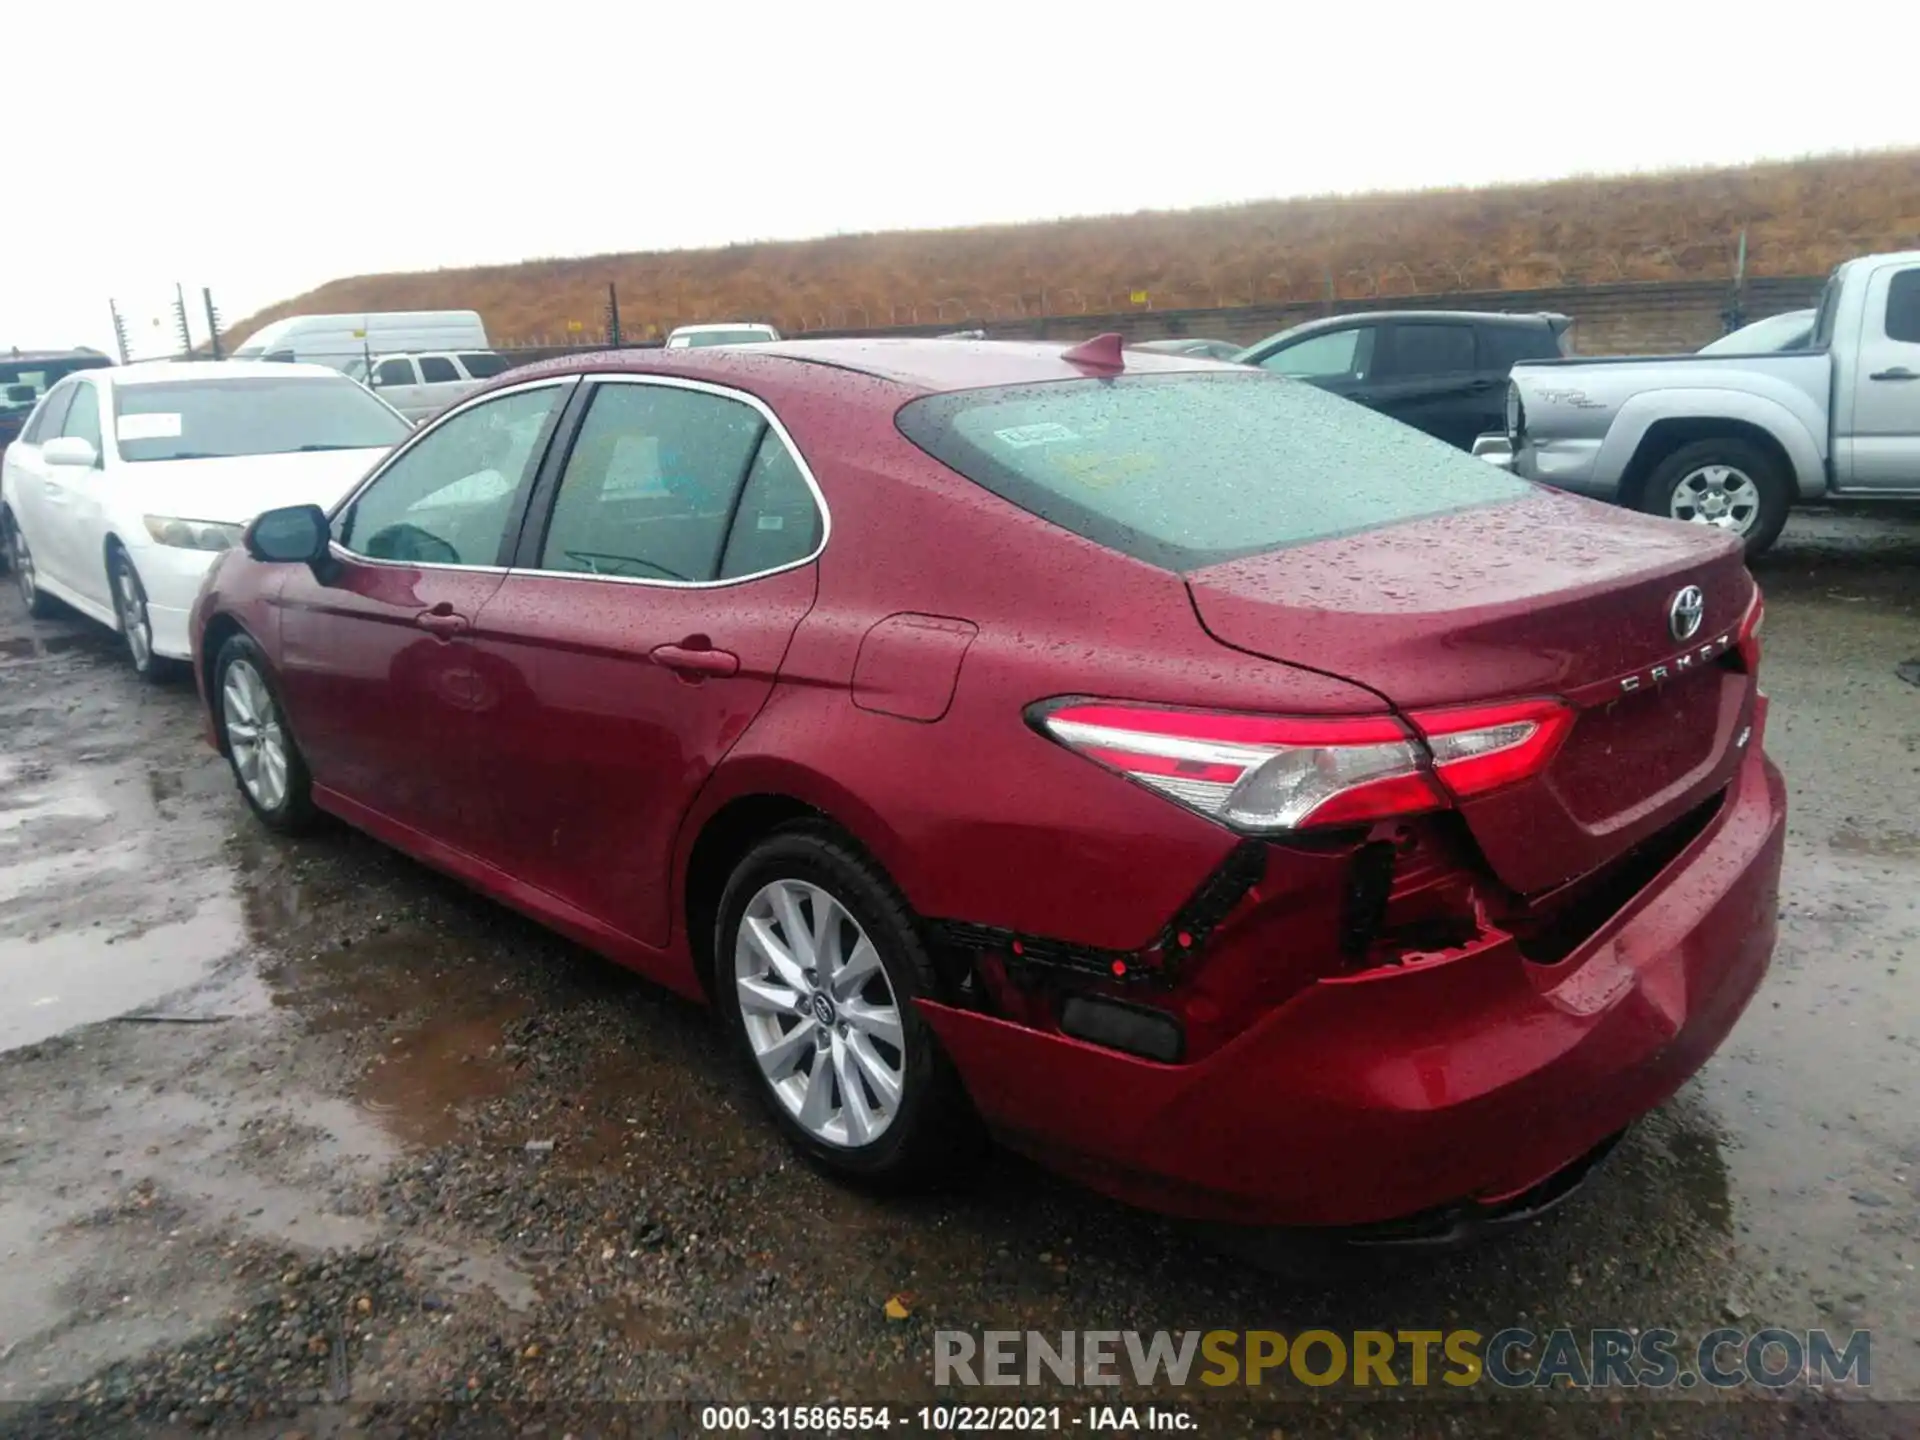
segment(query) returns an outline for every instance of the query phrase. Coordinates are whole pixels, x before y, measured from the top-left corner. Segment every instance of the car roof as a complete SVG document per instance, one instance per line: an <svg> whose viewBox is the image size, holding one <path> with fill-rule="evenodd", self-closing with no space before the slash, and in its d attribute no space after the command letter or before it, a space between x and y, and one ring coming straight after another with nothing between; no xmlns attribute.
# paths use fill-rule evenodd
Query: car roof
<svg viewBox="0 0 1920 1440"><path fill-rule="evenodd" d="M111 365L111 358L104 353L85 347L70 349L22 349L14 347L0 352L0 364L28 364L53 361L80 361L97 362L101 366Z"/></svg>
<svg viewBox="0 0 1920 1440"><path fill-rule="evenodd" d="M677 326L670 333L676 334L689 333L709 333L713 332L744 329L765 330L771 331L774 327L766 322L737 321L735 322L710 322Z"/></svg>
<svg viewBox="0 0 1920 1440"><path fill-rule="evenodd" d="M220 361L161 361L136 363L125 367L114 367L111 379L116 387L206 379L326 378L340 380L346 377L331 367L309 363L224 360Z"/></svg>
<svg viewBox="0 0 1920 1440"><path fill-rule="evenodd" d="M804 365L869 376L920 394L1093 377L1106 373L1077 365L1063 357L1079 339L1055 341L979 341L926 337L871 337L865 338L778 341L738 348L624 350L562 357L508 372L489 385L491 389L562 374L665 373L720 382L772 378L768 367L776 367L781 380L792 381ZM1224 362L1180 354L1126 350L1125 373L1219 372L1235 369Z"/></svg>

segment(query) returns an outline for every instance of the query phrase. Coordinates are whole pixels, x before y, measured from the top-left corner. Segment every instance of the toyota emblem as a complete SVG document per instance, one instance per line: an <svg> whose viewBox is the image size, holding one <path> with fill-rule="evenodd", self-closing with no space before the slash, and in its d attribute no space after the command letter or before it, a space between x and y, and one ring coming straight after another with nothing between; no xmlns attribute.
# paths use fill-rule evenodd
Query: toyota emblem
<svg viewBox="0 0 1920 1440"><path fill-rule="evenodd" d="M1704 594L1698 586L1689 585L1678 591L1671 600L1668 615L1670 632L1674 640L1684 642L1692 639L1700 631L1704 617Z"/></svg>

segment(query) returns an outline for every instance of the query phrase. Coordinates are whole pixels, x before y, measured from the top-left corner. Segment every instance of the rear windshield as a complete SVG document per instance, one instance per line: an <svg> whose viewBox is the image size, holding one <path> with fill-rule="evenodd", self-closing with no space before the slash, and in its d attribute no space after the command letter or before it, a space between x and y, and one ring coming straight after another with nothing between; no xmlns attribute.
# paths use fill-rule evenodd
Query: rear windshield
<svg viewBox="0 0 1920 1440"><path fill-rule="evenodd" d="M115 389L115 434L120 457L131 462L389 447L410 433L406 422L360 386L344 378L235 378L124 385Z"/></svg>
<svg viewBox="0 0 1920 1440"><path fill-rule="evenodd" d="M1163 568L1183 572L1242 556L1522 497L1528 484L1424 434L1315 387L1268 374L1199 373L1069 381L939 394L908 403L897 420L907 438L956 471L1023 509L1097 543Z"/></svg>
<svg viewBox="0 0 1920 1440"><path fill-rule="evenodd" d="M691 348L764 342L771 338L765 330L736 329L732 330L693 332L677 337L680 345Z"/></svg>

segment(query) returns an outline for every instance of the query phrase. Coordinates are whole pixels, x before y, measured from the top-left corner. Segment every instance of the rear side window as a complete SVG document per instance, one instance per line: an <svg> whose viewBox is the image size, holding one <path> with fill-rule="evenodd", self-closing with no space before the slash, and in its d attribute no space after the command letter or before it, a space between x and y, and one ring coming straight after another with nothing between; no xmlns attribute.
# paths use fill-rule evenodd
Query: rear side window
<svg viewBox="0 0 1920 1440"><path fill-rule="evenodd" d="M708 392L654 384L604 383L598 386L565 467L542 549L540 568L550 571L692 583L718 580L749 474L758 470L770 427L761 412L740 401ZM764 511L770 518L767 536L783 534L786 522L773 492ZM777 476L763 489L778 490ZM729 568L727 579L746 572ZM742 545L743 564L751 548Z"/></svg>
<svg viewBox="0 0 1920 1440"><path fill-rule="evenodd" d="M820 543L822 524L819 508L794 456L776 432L767 429L736 508L722 557L718 578L733 579L778 569L805 559Z"/></svg>
<svg viewBox="0 0 1920 1440"><path fill-rule="evenodd" d="M489 379L502 373L509 367L506 358L495 353L478 352L474 353L462 353L459 358L469 377L476 379Z"/></svg>
<svg viewBox="0 0 1920 1440"><path fill-rule="evenodd" d="M1471 324L1405 323L1392 326L1387 353L1377 370L1381 378L1430 376L1470 372L1475 368L1474 332Z"/></svg>
<svg viewBox="0 0 1920 1440"><path fill-rule="evenodd" d="M1242 556L1523 497L1526 483L1409 427L1309 385L1264 375L1227 373L1124 377L954 392L922 398L902 408L897 423L907 438L965 477L1051 523L1134 558L1174 571L1188 571Z"/></svg>
<svg viewBox="0 0 1920 1440"><path fill-rule="evenodd" d="M461 378L458 371L451 360L442 356L426 356L420 358L418 362L423 383L441 383L456 382Z"/></svg>
<svg viewBox="0 0 1920 1440"><path fill-rule="evenodd" d="M1889 339L1907 343L1920 343L1920 266L1898 272L1890 279L1884 329Z"/></svg>
<svg viewBox="0 0 1920 1440"><path fill-rule="evenodd" d="M1562 352L1558 338L1545 323L1538 325L1486 325L1479 328L1478 370L1506 372L1518 361L1559 358Z"/></svg>
<svg viewBox="0 0 1920 1440"><path fill-rule="evenodd" d="M1838 300L1841 290L1841 269L1837 267L1831 272L1822 293L1816 312L1811 348L1824 351L1830 346L1836 325Z"/></svg>

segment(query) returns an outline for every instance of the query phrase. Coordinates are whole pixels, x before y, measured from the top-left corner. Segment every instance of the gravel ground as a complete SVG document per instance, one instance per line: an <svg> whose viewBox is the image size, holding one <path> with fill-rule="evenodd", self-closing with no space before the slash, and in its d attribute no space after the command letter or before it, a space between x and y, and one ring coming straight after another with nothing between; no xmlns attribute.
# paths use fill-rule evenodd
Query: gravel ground
<svg viewBox="0 0 1920 1440"><path fill-rule="evenodd" d="M113 639L81 622L26 622L9 585L0 604L0 1434L602 1434L697 1430L701 1402L931 1402L931 1330L1631 1326L1874 1329L1872 1393L1890 1407L1827 1395L1613 1404L1562 1396L1368 1404L1342 1389L1266 1410L1183 1395L1207 1433L1895 1435L1920 1432L1920 1136L1911 1111L1920 1027L1920 692L1895 667L1920 655L1920 524L1897 518L1809 515L1763 564L1771 749L1787 771L1794 805L1776 966L1754 1007L1706 1071L1634 1132L1581 1196L1549 1220L1500 1242L1437 1258L1354 1256L1296 1239L1207 1233L1108 1204L1008 1156L995 1156L963 1194L886 1203L841 1189L788 1157L703 1014L342 828L286 843L250 823L221 762L200 744L190 686L142 687L120 663Z"/></svg>

